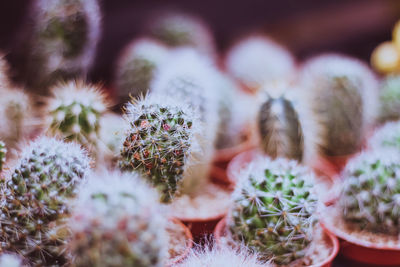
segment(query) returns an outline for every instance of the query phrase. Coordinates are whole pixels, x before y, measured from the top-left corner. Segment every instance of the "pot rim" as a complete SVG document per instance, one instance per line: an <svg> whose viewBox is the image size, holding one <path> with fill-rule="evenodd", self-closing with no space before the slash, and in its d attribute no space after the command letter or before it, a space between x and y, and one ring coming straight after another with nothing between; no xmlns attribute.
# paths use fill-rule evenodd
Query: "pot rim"
<svg viewBox="0 0 400 267"><path fill-rule="evenodd" d="M182 228L184 230L186 239L186 247L184 252L180 255L172 259L168 260L167 264L165 265L170 266L172 266L180 262L186 258L193 246L193 237L189 229L177 218L171 217L173 218L169 218L169 222L170 221Z"/></svg>

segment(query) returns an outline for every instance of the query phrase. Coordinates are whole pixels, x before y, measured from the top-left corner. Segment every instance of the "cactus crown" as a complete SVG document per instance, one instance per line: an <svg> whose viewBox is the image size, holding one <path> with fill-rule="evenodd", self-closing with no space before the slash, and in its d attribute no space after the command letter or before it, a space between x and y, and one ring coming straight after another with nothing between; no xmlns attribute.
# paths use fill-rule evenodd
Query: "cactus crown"
<svg viewBox="0 0 400 267"><path fill-rule="evenodd" d="M380 108L379 121L382 122L393 120L397 120L400 119L400 112L399 114L400 106L400 75L393 75L386 77L381 86L380 95Z"/></svg>
<svg viewBox="0 0 400 267"><path fill-rule="evenodd" d="M106 111L107 107L104 96L99 89L98 86L86 84L80 81L71 81L59 85L54 88L52 97L48 99L46 111L47 116L46 121L49 132L54 135L59 135L68 140L74 140L87 147L97 144L98 139L101 115Z"/></svg>
<svg viewBox="0 0 400 267"><path fill-rule="evenodd" d="M198 120L193 109L177 102L170 98L162 95L149 95L146 97L129 103L126 109L126 117L127 121L130 125L121 153L120 166L123 170L138 170L158 189L161 194L161 201L168 202L177 194L186 170L188 161L192 152L197 150L198 146L194 137L198 132Z"/></svg>
<svg viewBox="0 0 400 267"><path fill-rule="evenodd" d="M312 239L313 227L316 221L315 214L317 203L316 197L312 191L313 175L306 168L301 166L295 161L291 161L280 158L273 161L267 157L258 157L244 171L240 173L241 179L235 190L233 197L234 203L230 212L228 225L234 239L244 243L250 248L260 254L262 258L267 260L271 259L278 264L287 264L304 256Z"/></svg>
<svg viewBox="0 0 400 267"><path fill-rule="evenodd" d="M77 184L85 177L89 167L89 160L85 153L78 145L71 143L65 143L51 138L41 137L29 145L21 154L20 160L16 165L11 177L3 182L2 187L1 200L3 204L1 209L2 227L1 243L2 249L17 252L30 259L38 265L48 264L49 259L53 262L57 260L60 254L57 250L63 241L57 234L57 226L68 213L66 203L67 199L75 195Z"/></svg>
<svg viewBox="0 0 400 267"><path fill-rule="evenodd" d="M366 230L374 232L380 232L397 235L399 234L400 224L400 156L398 151L385 149L377 150L365 152L355 158L348 163L343 173L343 178L342 192L339 203L343 213L343 217L347 222L351 223L361 230Z"/></svg>
<svg viewBox="0 0 400 267"><path fill-rule="evenodd" d="M157 194L139 179L137 174L125 174L104 171L100 173L92 173L86 184L82 184L76 200L73 205L71 217L69 223L72 234L67 246L72 257L72 261L77 267L96 266L162 266L167 256L168 238L166 231L166 220L160 211L157 202Z"/></svg>
<svg viewBox="0 0 400 267"><path fill-rule="evenodd" d="M4 142L2 141L0 141L0 172L2 172L3 168L4 165L6 161L6 157L7 149Z"/></svg>

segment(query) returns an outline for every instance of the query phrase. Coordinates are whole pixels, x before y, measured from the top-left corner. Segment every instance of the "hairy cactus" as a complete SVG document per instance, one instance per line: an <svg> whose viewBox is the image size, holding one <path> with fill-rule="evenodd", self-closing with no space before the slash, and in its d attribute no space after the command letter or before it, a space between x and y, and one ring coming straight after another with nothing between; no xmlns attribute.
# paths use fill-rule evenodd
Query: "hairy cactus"
<svg viewBox="0 0 400 267"><path fill-rule="evenodd" d="M377 84L374 75L366 65L354 59L342 56L334 55L324 55L309 61L304 67L303 84L309 92L311 108L322 128L320 149L323 154L329 156L340 156L356 153L360 148L366 132L374 121L377 107Z"/></svg>
<svg viewBox="0 0 400 267"><path fill-rule="evenodd" d="M2 254L0 257L0 266L5 267L23 267L26 265L23 265L22 259L17 256L18 255L8 254Z"/></svg>
<svg viewBox="0 0 400 267"><path fill-rule="evenodd" d="M96 267L105 266L121 267L126 266L140 266L144 267L163 266L167 257L168 237L166 230L167 221L158 208L156 193L140 180L137 174L123 174L116 172L103 172L101 173L92 173L89 177L88 182L82 185L72 209L72 216L68 222L71 232L71 237L67 245L68 250L72 257L72 266L81 267L92 266Z"/></svg>
<svg viewBox="0 0 400 267"><path fill-rule="evenodd" d="M157 188L161 195L161 201L168 202L178 193L187 169L188 169L191 153L197 149L195 135L198 134L198 119L192 109L169 98L162 95L148 95L147 97L128 104L126 111L126 117L127 121L130 125L121 153L120 166L123 170L136 170L140 172L148 179L151 184Z"/></svg>
<svg viewBox="0 0 400 267"><path fill-rule="evenodd" d="M20 254L39 266L53 264L62 264L62 260L60 247L63 242L64 233L62 225L64 220L68 214L67 200L76 194L76 188L80 180L84 178L89 168L89 160L85 153L78 145L71 143L66 143L47 137L41 137L26 147L16 165L10 178L3 181L1 189L1 232L0 240L3 250L15 252Z"/></svg>
<svg viewBox="0 0 400 267"><path fill-rule="evenodd" d="M57 80L81 77L85 77L93 60L100 33L100 10L97 0L62 0L56 1L40 0L36 0L33 7L33 22L34 26L29 48L29 59L27 63L27 82L30 87L40 91L42 94L50 86L54 84Z"/></svg>
<svg viewBox="0 0 400 267"><path fill-rule="evenodd" d="M4 142L2 141L0 141L0 172L2 172L3 168L4 165L6 161L6 157L7 149Z"/></svg>
<svg viewBox="0 0 400 267"><path fill-rule="evenodd" d="M339 199L339 204L344 220L362 230L397 235L400 233L400 156L399 151L387 149L378 149L363 153L350 161L347 165L343 173L342 195Z"/></svg>
<svg viewBox="0 0 400 267"><path fill-rule="evenodd" d="M295 62L293 56L286 49L265 36L256 36L250 36L240 41L231 48L229 52L225 63L227 68L231 75L252 90L256 91L266 83L278 79L286 78L287 76L292 74L295 70Z"/></svg>
<svg viewBox="0 0 400 267"><path fill-rule="evenodd" d="M301 166L295 161L289 161L285 159L272 160L267 157L258 157L240 174L241 178L233 195L234 203L230 212L228 226L234 240L242 242L261 256L265 260L271 259L278 264L286 264L305 256L307 250L312 239L313 227L316 221L315 214L317 203L316 197L313 192L313 176L306 168Z"/></svg>
<svg viewBox="0 0 400 267"><path fill-rule="evenodd" d="M186 46L191 46L206 54L211 55L215 53L214 41L210 30L206 24L198 18L187 14L171 12L159 15L149 26L149 31L151 35L171 47Z"/></svg>
<svg viewBox="0 0 400 267"><path fill-rule="evenodd" d="M166 60L168 53L168 48L154 40L142 38L144 39L135 40L126 47L119 57L118 64L117 63L115 82L120 103L124 103L128 101L130 96L137 97L148 92L151 82L157 73L159 66Z"/></svg>
<svg viewBox="0 0 400 267"><path fill-rule="evenodd" d="M400 120L400 75L393 75L385 78L381 86L380 95L379 100L380 98L380 104L379 121L382 123L387 121L396 120Z"/></svg>
<svg viewBox="0 0 400 267"><path fill-rule="evenodd" d="M98 86L94 85L86 84L80 81L72 81L60 84L53 89L53 95L48 101L45 113L47 117L45 119L46 127L48 132L53 135L58 135L68 140L74 140L88 148L97 147L99 136L100 118L107 108L107 104L104 96L101 92Z"/></svg>

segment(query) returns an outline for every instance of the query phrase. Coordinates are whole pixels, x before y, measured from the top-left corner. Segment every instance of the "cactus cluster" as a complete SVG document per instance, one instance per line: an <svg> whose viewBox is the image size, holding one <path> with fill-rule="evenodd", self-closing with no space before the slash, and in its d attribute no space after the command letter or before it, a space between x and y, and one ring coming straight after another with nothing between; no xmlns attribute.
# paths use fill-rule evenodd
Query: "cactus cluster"
<svg viewBox="0 0 400 267"><path fill-rule="evenodd" d="M1 188L1 231L0 242L3 250L18 253L38 265L62 264L61 247L65 233L63 229L63 222L68 213L67 200L76 194L77 185L86 175L89 168L89 159L77 144L67 143L46 137L42 137L30 143L23 151L10 177L2 181Z"/></svg>
<svg viewBox="0 0 400 267"><path fill-rule="evenodd" d="M263 260L272 260L277 264L287 264L305 256L312 238L314 225L317 221L315 213L317 204L317 198L313 191L313 174L296 162L280 158L273 160L267 157L260 157L251 162L248 167L240 173L240 180L233 195L233 203L227 223L234 241L242 242L250 248L260 254Z"/></svg>
<svg viewBox="0 0 400 267"><path fill-rule="evenodd" d="M381 86L379 99L380 101L379 120L382 124L387 121L400 120L400 75L392 75L387 77L383 81Z"/></svg>
<svg viewBox="0 0 400 267"><path fill-rule="evenodd" d="M44 94L47 88L55 83L58 79L66 79L80 77L85 77L89 68L92 63L100 33L100 12L99 5L97 0L62 0L58 1L36 0L32 11L33 21L33 30L30 45L27 49L29 50L29 59L27 63L27 82L30 87L35 89Z"/></svg>
<svg viewBox="0 0 400 267"><path fill-rule="evenodd" d="M68 241L67 248L74 266L80 267L93 266L140 266L144 267L163 266L167 257L168 237L166 230L167 221L160 211L157 202L157 194L139 179L138 174L133 174L103 171L103 172L90 174L87 182L80 188L77 198L73 203L71 217L68 223L71 233L71 237Z"/></svg>
<svg viewBox="0 0 400 267"><path fill-rule="evenodd" d="M80 81L71 81L66 83L61 83L53 88L52 96L48 100L45 113L46 115L45 121L47 130L50 134L60 136L70 141L72 140L77 142L88 148L97 147L99 137L100 119L102 115L107 109L107 104L104 96L101 92L98 86L94 85L86 84Z"/></svg>
<svg viewBox="0 0 400 267"><path fill-rule="evenodd" d="M143 95L149 91L151 83L158 71L159 66L164 62L168 54L168 48L157 41L151 39L147 39L143 39L135 40L126 47L119 57L115 76L115 83L120 103L124 103L128 101L130 96L136 97Z"/></svg>
<svg viewBox="0 0 400 267"><path fill-rule="evenodd" d="M172 99L162 95L149 95L143 99L139 99L127 105L126 110L126 119L130 126L126 136L120 156L120 167L124 170L139 171L143 176L147 178L151 184L157 188L161 195L161 201L168 202L177 194L183 180L192 152L198 150L195 137L198 132L198 120L193 109Z"/></svg>
<svg viewBox="0 0 400 267"><path fill-rule="evenodd" d="M303 68L303 85L308 92L310 97L309 102L316 119L320 123L321 129L320 137L321 139L320 149L323 154L329 156L341 156L355 153L359 150L368 129L374 121L377 107L377 83L373 74L366 65L354 59L343 56L327 54L310 60Z"/></svg>
<svg viewBox="0 0 400 267"><path fill-rule="evenodd" d="M339 204L344 220L362 230L397 235L400 233L400 179L399 175L400 169L400 155L398 151L389 149L373 150L361 154L348 163L342 175L346 179L343 179L342 190L339 200Z"/></svg>

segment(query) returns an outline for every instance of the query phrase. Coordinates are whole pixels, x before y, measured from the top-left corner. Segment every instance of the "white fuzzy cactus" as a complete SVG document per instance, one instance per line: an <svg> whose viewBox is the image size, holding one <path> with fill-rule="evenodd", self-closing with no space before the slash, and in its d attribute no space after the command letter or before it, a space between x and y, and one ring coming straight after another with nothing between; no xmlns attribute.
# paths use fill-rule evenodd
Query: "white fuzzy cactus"
<svg viewBox="0 0 400 267"><path fill-rule="evenodd" d="M67 249L71 255L72 264L77 267L96 266L127 266L160 267L164 265L168 255L168 236L166 231L167 220L161 212L157 202L158 195L151 189L135 174L103 171L91 174L86 184L82 184L76 200L72 205L72 215L68 223L71 233L71 238L68 243Z"/></svg>
<svg viewBox="0 0 400 267"><path fill-rule="evenodd" d="M287 78L295 72L295 60L288 50L267 37L259 35L255 35L242 39L230 49L225 62L227 68L231 75L252 90L257 90L266 83L279 79Z"/></svg>

